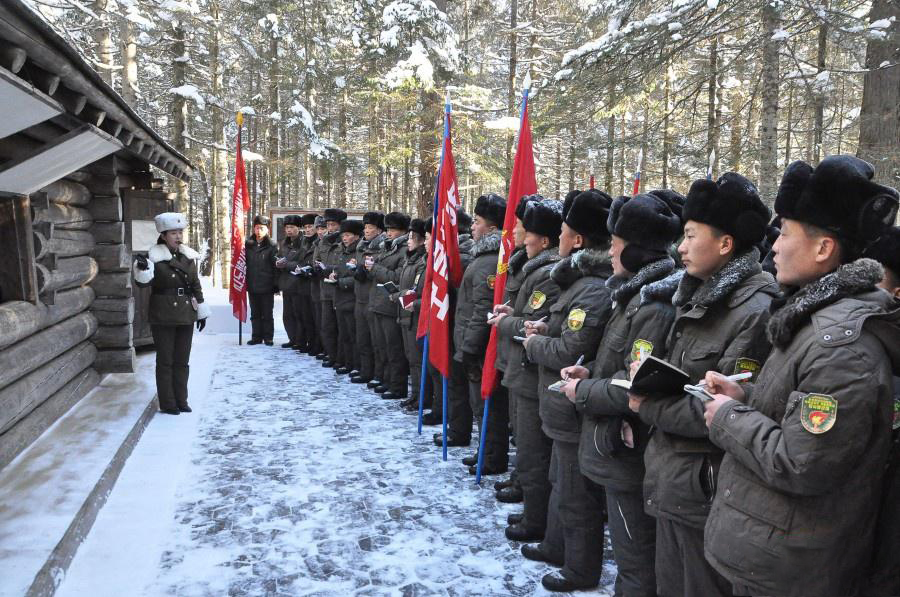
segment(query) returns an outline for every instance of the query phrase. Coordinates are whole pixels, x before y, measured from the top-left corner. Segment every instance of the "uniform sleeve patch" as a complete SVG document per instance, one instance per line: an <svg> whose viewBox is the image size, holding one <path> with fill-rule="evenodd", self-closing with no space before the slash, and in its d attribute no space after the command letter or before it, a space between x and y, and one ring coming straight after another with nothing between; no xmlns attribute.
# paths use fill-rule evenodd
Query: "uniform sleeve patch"
<svg viewBox="0 0 900 597"><path fill-rule="evenodd" d="M540 308L545 302L547 297L543 292L535 290L532 294L529 300L529 305L532 310L536 310Z"/></svg>
<svg viewBox="0 0 900 597"><path fill-rule="evenodd" d="M761 368L761 364L756 360L744 357L740 357L736 361L734 370L734 374L746 373L748 372L753 375L748 382L755 382L758 374Z"/></svg>
<svg viewBox="0 0 900 597"><path fill-rule="evenodd" d="M493 290L495 285L496 275L492 274L487 276L487 284L489 288Z"/></svg>
<svg viewBox="0 0 900 597"><path fill-rule="evenodd" d="M650 355L653 349L653 344L646 340L642 339L638 339L634 341L631 353L631 360L636 361L641 360Z"/></svg>
<svg viewBox="0 0 900 597"><path fill-rule="evenodd" d="M836 422L838 403L836 399L829 395L819 394L808 394L802 398L800 415L802 424L805 429L811 433L816 434L821 434L830 430Z"/></svg>
<svg viewBox="0 0 900 597"><path fill-rule="evenodd" d="M893 416L892 429L896 430L900 429L900 398L895 398L893 404Z"/></svg>
<svg viewBox="0 0 900 597"><path fill-rule="evenodd" d="M567 326L572 331L579 331L583 326L587 313L582 309L577 308L570 310L570 311L567 317Z"/></svg>

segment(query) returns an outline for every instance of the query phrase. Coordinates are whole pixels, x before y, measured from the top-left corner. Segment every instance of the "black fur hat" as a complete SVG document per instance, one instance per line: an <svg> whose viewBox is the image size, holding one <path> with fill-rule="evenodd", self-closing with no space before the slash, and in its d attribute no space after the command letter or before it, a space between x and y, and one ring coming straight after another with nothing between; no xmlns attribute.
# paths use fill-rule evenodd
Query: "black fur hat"
<svg viewBox="0 0 900 597"><path fill-rule="evenodd" d="M313 213L308 213L310 214L305 214L301 216L301 226L314 225L318 216Z"/></svg>
<svg viewBox="0 0 900 597"><path fill-rule="evenodd" d="M866 257L869 257L881 263L886 269L891 271L893 275L896 279L900 280L900 226L893 226L886 231L866 252Z"/></svg>
<svg viewBox="0 0 900 597"><path fill-rule="evenodd" d="M524 212L522 220L524 229L529 232L551 238L551 244L555 246L558 242L561 231L563 202L553 199L544 199L540 201L535 200L529 201Z"/></svg>
<svg viewBox="0 0 900 597"><path fill-rule="evenodd" d="M606 225L612 203L611 197L599 189L590 189L574 195L571 191L567 196L563 208L563 222L578 233L590 239L593 243L601 244L611 239Z"/></svg>
<svg viewBox="0 0 900 597"><path fill-rule="evenodd" d="M410 216L401 212L390 212L384 216L385 229L390 228L406 231L409 229L410 220Z"/></svg>
<svg viewBox="0 0 900 597"><path fill-rule="evenodd" d="M316 215L315 219L314 224L316 228L322 228L326 227L326 223L323 215Z"/></svg>
<svg viewBox="0 0 900 597"><path fill-rule="evenodd" d="M424 222L424 228L427 233L432 233L433 227L433 216L429 216Z"/></svg>
<svg viewBox="0 0 900 597"><path fill-rule="evenodd" d="M539 194L535 194L531 195L523 196L517 204L515 212L515 216L519 221L524 221L524 214L529 203L537 201L537 202L544 201L544 197Z"/></svg>
<svg viewBox="0 0 900 597"><path fill-rule="evenodd" d="M418 234L423 238L424 238L426 230L426 225L425 221L419 218L415 218L410 221L409 230Z"/></svg>
<svg viewBox="0 0 900 597"><path fill-rule="evenodd" d="M506 200L496 194L491 193L480 196L476 202L474 210L475 215L483 218L489 221L499 228L503 227L506 209Z"/></svg>
<svg viewBox="0 0 900 597"><path fill-rule="evenodd" d="M346 219L340 223L340 232L342 233L349 232L359 236L363 235L364 226L363 221L358 219Z"/></svg>
<svg viewBox="0 0 900 597"><path fill-rule="evenodd" d="M347 214L344 210L336 208L326 208L324 211L324 219L327 223L329 221L342 222L347 219Z"/></svg>
<svg viewBox="0 0 900 597"><path fill-rule="evenodd" d="M607 221L607 227L610 233L633 244L655 251L666 251L677 238L682 229L680 218L674 214L665 201L657 196L648 193L636 195L632 198L621 196L613 202Z"/></svg>
<svg viewBox="0 0 900 597"><path fill-rule="evenodd" d="M874 167L869 163L850 155L836 155L824 158L815 169L803 161L795 161L785 170L775 201L775 211L782 217L808 223L833 233L843 239L859 246L864 246L878 239L886 229L894 224L898 207L898 192L892 188L874 182Z"/></svg>
<svg viewBox="0 0 900 597"><path fill-rule="evenodd" d="M267 216L261 215L257 215L253 221L253 225L259 225L270 226L270 220Z"/></svg>
<svg viewBox="0 0 900 597"><path fill-rule="evenodd" d="M656 189L648 192L648 194L655 196L664 201L672 212L681 219L686 198L676 191L669 189Z"/></svg>
<svg viewBox="0 0 900 597"><path fill-rule="evenodd" d="M460 206L457 210L458 234L470 234L473 221L472 217Z"/></svg>
<svg viewBox="0 0 900 597"><path fill-rule="evenodd" d="M755 185L743 176L733 172L726 172L715 182L704 179L696 180L689 190L682 214L683 223L691 220L712 226L734 237L739 248L747 248L761 242L765 236L771 213L761 200Z"/></svg>
<svg viewBox="0 0 900 597"><path fill-rule="evenodd" d="M283 220L283 225L286 226L291 225L299 227L302 226L302 219L300 215L286 215ZM256 221L253 222L256 223Z"/></svg>
<svg viewBox="0 0 900 597"><path fill-rule="evenodd" d="M384 219L385 217L383 212L377 211L370 211L365 213L362 220L364 225L367 224L373 225L381 230L385 230Z"/></svg>

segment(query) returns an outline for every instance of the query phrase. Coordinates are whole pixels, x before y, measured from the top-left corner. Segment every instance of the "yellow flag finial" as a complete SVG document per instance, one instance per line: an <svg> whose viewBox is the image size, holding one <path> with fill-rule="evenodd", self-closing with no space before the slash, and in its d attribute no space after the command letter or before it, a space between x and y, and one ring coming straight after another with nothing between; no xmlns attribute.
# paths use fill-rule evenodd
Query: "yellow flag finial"
<svg viewBox="0 0 900 597"><path fill-rule="evenodd" d="M243 113L239 110L236 115L236 122L239 127L243 126Z"/></svg>

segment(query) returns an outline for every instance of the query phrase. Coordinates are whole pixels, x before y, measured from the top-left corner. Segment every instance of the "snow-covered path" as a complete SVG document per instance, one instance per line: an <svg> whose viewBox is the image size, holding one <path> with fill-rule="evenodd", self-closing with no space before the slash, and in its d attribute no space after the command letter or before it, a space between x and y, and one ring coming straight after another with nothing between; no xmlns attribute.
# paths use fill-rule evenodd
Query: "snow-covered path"
<svg viewBox="0 0 900 597"><path fill-rule="evenodd" d="M221 335L196 348L200 362L211 363L207 395L191 399L196 412L176 418L156 416L62 585L59 595L391 595L521 595L543 593L539 578L551 568L522 559L515 544L502 537L506 516L519 508L494 501L490 478L478 489L459 461L469 449L453 449L446 464L430 441L433 427L416 436L414 417L399 412L395 401L385 401L322 366L316 360L275 347L238 347L233 336ZM168 427L184 426L168 438ZM160 457L170 462L158 467Z"/></svg>

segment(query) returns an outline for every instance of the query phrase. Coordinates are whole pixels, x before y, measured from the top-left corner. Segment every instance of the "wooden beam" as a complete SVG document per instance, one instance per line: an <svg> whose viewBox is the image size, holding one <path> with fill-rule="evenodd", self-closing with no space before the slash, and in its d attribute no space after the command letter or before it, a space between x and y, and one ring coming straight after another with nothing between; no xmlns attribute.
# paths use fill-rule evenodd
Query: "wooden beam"
<svg viewBox="0 0 900 597"><path fill-rule="evenodd" d="M63 106L68 113L77 116L84 110L87 104L87 97L81 93L77 93L61 85L52 96L55 99Z"/></svg>
<svg viewBox="0 0 900 597"><path fill-rule="evenodd" d="M92 287L98 297L128 297L132 296L132 274L129 270L128 272L103 272L98 274L91 284Z"/></svg>
<svg viewBox="0 0 900 597"><path fill-rule="evenodd" d="M129 323L124 325L98 326L97 330L91 340L98 348L127 348L133 346L133 326Z"/></svg>
<svg viewBox="0 0 900 597"><path fill-rule="evenodd" d="M0 304L0 348L6 347L32 335L41 330L73 316L89 308L94 300L96 293L89 287L81 287L57 293L55 305L47 306L39 302L35 304L23 301L13 301Z"/></svg>
<svg viewBox="0 0 900 597"><path fill-rule="evenodd" d="M124 243L125 237L125 226L124 222L95 222L89 230L97 243L104 243L119 244Z"/></svg>
<svg viewBox="0 0 900 597"><path fill-rule="evenodd" d="M39 294L34 264L34 249L31 228L30 200L28 196L0 193L0 257L0 302L11 301L25 301L36 303Z"/></svg>
<svg viewBox="0 0 900 597"><path fill-rule="evenodd" d="M96 244L92 235L86 231L58 229L54 231L50 238L46 238L43 234L34 231L35 258L40 259L50 252L58 257L70 257L90 254L94 249Z"/></svg>
<svg viewBox="0 0 900 597"><path fill-rule="evenodd" d="M87 187L79 183L66 180L58 180L40 190L47 195L48 201L76 206L85 206L91 201L91 194Z"/></svg>
<svg viewBox="0 0 900 597"><path fill-rule="evenodd" d="M136 359L134 346L128 348L106 349L99 349L94 362L94 367L100 374L113 373L130 373L134 372L136 364Z"/></svg>
<svg viewBox="0 0 900 597"><path fill-rule="evenodd" d="M95 300L91 307L91 311L102 326L111 325L121 325L134 323L135 302L133 297L126 298L108 298Z"/></svg>
<svg viewBox="0 0 900 597"><path fill-rule="evenodd" d="M38 208L34 209L34 223L40 223L45 222L53 224L54 228L70 230L86 230L90 228L94 222L94 218L89 210L67 204L51 203L46 209Z"/></svg>
<svg viewBox="0 0 900 597"><path fill-rule="evenodd" d="M96 358L96 348L88 341L75 347L20 379L6 388L0 389L0 432L4 432L27 415L61 388L70 380L90 367Z"/></svg>
<svg viewBox="0 0 900 597"><path fill-rule="evenodd" d="M123 217L123 211L121 199L117 193L113 196L99 196L95 195L88 207L95 221L122 221Z"/></svg>
<svg viewBox="0 0 900 597"><path fill-rule="evenodd" d="M27 59L27 54L25 50L21 48L9 45L5 45L0 48L0 65L7 69L13 73L18 73L24 65Z"/></svg>
<svg viewBox="0 0 900 597"><path fill-rule="evenodd" d="M102 244L93 246L91 254L96 261L100 270L105 272L112 271L131 271L131 254L127 247L123 244Z"/></svg>
<svg viewBox="0 0 900 597"><path fill-rule="evenodd" d="M97 275L99 271L96 261L90 257L83 256L79 257L61 258L57 260L57 268L51 271L39 264L36 265L40 293L56 290L61 290L91 283Z"/></svg>
<svg viewBox="0 0 900 597"><path fill-rule="evenodd" d="M0 389L7 386L28 373L47 363L57 356L88 339L96 332L98 325L96 317L89 312L85 311L39 332L11 346L0 350L0 359L5 364L0 370Z"/></svg>

